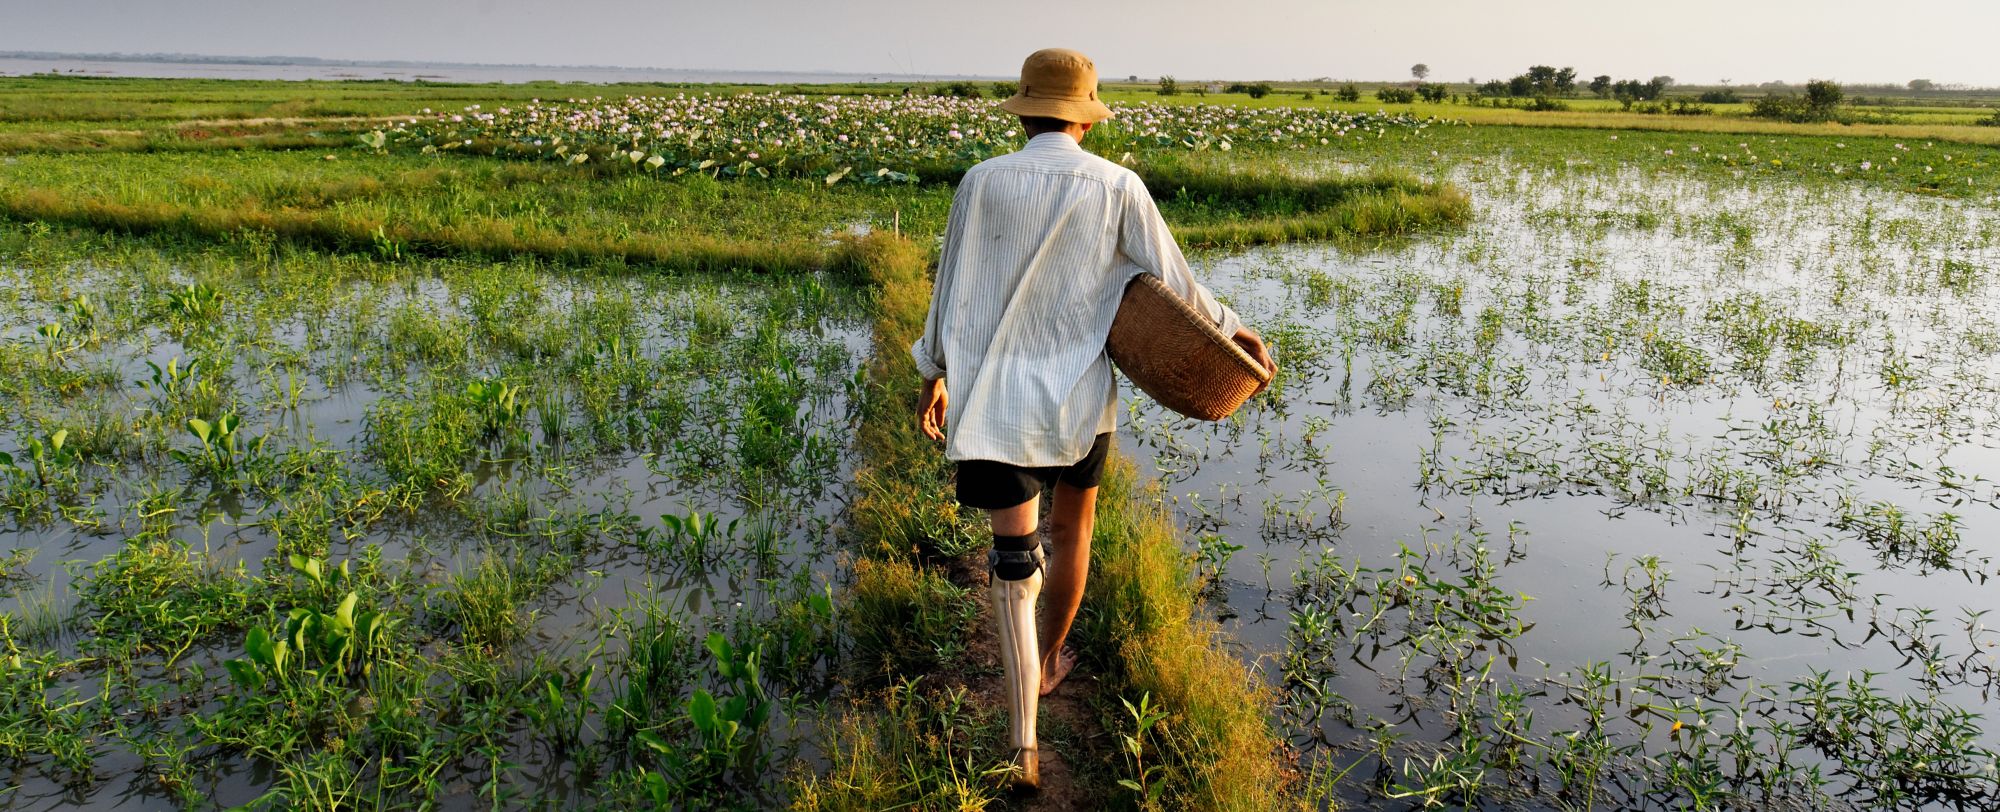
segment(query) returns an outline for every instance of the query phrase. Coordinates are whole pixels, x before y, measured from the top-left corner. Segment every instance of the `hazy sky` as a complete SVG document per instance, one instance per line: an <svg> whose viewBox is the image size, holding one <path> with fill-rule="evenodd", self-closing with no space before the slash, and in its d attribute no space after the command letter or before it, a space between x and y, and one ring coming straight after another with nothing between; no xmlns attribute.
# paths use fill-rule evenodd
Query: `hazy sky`
<svg viewBox="0 0 2000 812"><path fill-rule="evenodd" d="M0 50L163 52L747 70L827 70L869 73L1012 74L1027 51L1053 44L1085 50L1108 76L1172 74L1185 78L1403 78L1415 61L1430 64L1434 78L1503 77L1536 63L1576 67L1581 75L1674 76L1683 82L1799 80L1821 76L1847 82L1907 81L1911 77L2000 87L2000 0L1647 0L1320 2L1301 0L1113 0L949 2L945 0L729 0L720 3L670 0L0 0Z"/></svg>

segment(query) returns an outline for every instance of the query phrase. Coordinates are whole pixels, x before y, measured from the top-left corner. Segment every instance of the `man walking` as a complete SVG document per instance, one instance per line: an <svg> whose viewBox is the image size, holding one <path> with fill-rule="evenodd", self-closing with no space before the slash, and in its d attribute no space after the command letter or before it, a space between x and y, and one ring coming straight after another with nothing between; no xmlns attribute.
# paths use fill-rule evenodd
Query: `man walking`
<svg viewBox="0 0 2000 812"><path fill-rule="evenodd" d="M1020 117L1029 140L1023 150L975 165L959 185L952 205L926 326L911 352L924 379L918 416L924 434L946 443L946 455L957 462L957 498L963 505L988 510L994 539L990 586L1008 697L1017 786L1034 789L1039 783L1035 722L1039 696L1054 691L1076 660L1062 645L1083 597L1097 488L1116 422L1117 398L1112 366L1103 348L1126 284L1138 274L1153 273L1268 367L1272 364L1261 340L1194 278L1147 190L1133 172L1081 149L1084 134L1112 113L1097 97L1097 69L1083 53L1045 48L1025 60L1018 92L999 106ZM1055 486L1048 526L1054 555L1047 563L1036 539L1041 492ZM1049 599L1037 629L1034 604L1045 586ZM947 389L959 397L947 408Z"/></svg>

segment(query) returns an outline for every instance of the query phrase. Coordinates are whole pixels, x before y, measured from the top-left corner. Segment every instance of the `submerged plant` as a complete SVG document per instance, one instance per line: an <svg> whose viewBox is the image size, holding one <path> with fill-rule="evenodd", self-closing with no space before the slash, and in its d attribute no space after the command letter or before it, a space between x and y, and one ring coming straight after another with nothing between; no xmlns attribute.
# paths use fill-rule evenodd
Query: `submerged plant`
<svg viewBox="0 0 2000 812"><path fill-rule="evenodd" d="M218 290L203 283L196 282L169 292L165 295L165 307L169 321L184 331L208 326L220 318L223 296Z"/></svg>
<svg viewBox="0 0 2000 812"><path fill-rule="evenodd" d="M294 607L275 634L261 626L250 629L244 645L245 657L225 661L230 676L239 688L255 692L272 683L282 692L308 683L322 685L330 683L353 685L367 677L394 622L379 610L362 608L358 592L346 591L330 611L317 607ZM293 566L322 588L336 587L346 579L346 561L339 570L327 571L320 560L293 556Z"/></svg>
<svg viewBox="0 0 2000 812"><path fill-rule="evenodd" d="M490 439L499 436L502 431L512 426L524 416L528 405L521 397L523 387L497 380L482 379L469 382L465 388L465 395L483 436Z"/></svg>
<svg viewBox="0 0 2000 812"><path fill-rule="evenodd" d="M198 446L194 451L172 450L172 455L198 473L208 476L218 483L231 482L239 474L259 463L263 457L263 450L268 436L245 440L239 433L241 422L237 415L228 412L212 422L198 418L189 418L186 422L187 431L197 440Z"/></svg>

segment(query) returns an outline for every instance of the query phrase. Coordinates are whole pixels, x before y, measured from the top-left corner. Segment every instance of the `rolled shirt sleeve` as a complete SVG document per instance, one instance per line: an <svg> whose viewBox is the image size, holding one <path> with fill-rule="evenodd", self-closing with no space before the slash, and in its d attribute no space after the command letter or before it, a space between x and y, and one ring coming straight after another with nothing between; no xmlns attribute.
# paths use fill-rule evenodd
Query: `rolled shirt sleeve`
<svg viewBox="0 0 2000 812"><path fill-rule="evenodd" d="M933 343L930 339L931 328L927 322L925 335L919 338L911 347L911 354L918 372L924 380L937 380L946 377L946 370L937 360L938 356L932 349Z"/></svg>
<svg viewBox="0 0 2000 812"><path fill-rule="evenodd" d="M938 277L933 283L932 301L921 333L910 349L910 354L921 377L926 380L944 379L946 373L941 331L944 316L940 311L948 304L949 288L946 266L940 266Z"/></svg>
<svg viewBox="0 0 2000 812"><path fill-rule="evenodd" d="M1226 335L1234 336L1243 326L1235 311L1222 303L1196 279L1152 198L1135 175L1131 185L1124 190L1124 208L1120 230L1119 248L1134 264L1158 276L1170 289L1205 315Z"/></svg>
<svg viewBox="0 0 2000 812"><path fill-rule="evenodd" d="M968 184L961 183L950 211L932 291L932 298L923 330L911 348L911 356L920 375L927 381L946 377L946 357L944 345L943 326L949 322L949 313L945 312L950 304L956 254L963 236L963 225L969 207L966 202Z"/></svg>

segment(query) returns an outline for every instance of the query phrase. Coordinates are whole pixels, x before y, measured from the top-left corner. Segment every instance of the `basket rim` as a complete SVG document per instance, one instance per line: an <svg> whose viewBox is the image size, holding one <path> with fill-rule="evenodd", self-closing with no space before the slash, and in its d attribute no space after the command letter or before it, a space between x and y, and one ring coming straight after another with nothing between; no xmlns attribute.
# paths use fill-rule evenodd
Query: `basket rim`
<svg viewBox="0 0 2000 812"><path fill-rule="evenodd" d="M1219 328L1211 322L1207 315L1199 311L1165 284L1164 280L1152 272L1140 271L1126 285L1142 284L1159 293L1212 340L1226 348L1231 358L1261 382L1269 382L1272 377L1271 371L1260 364L1229 336L1223 334Z"/></svg>

